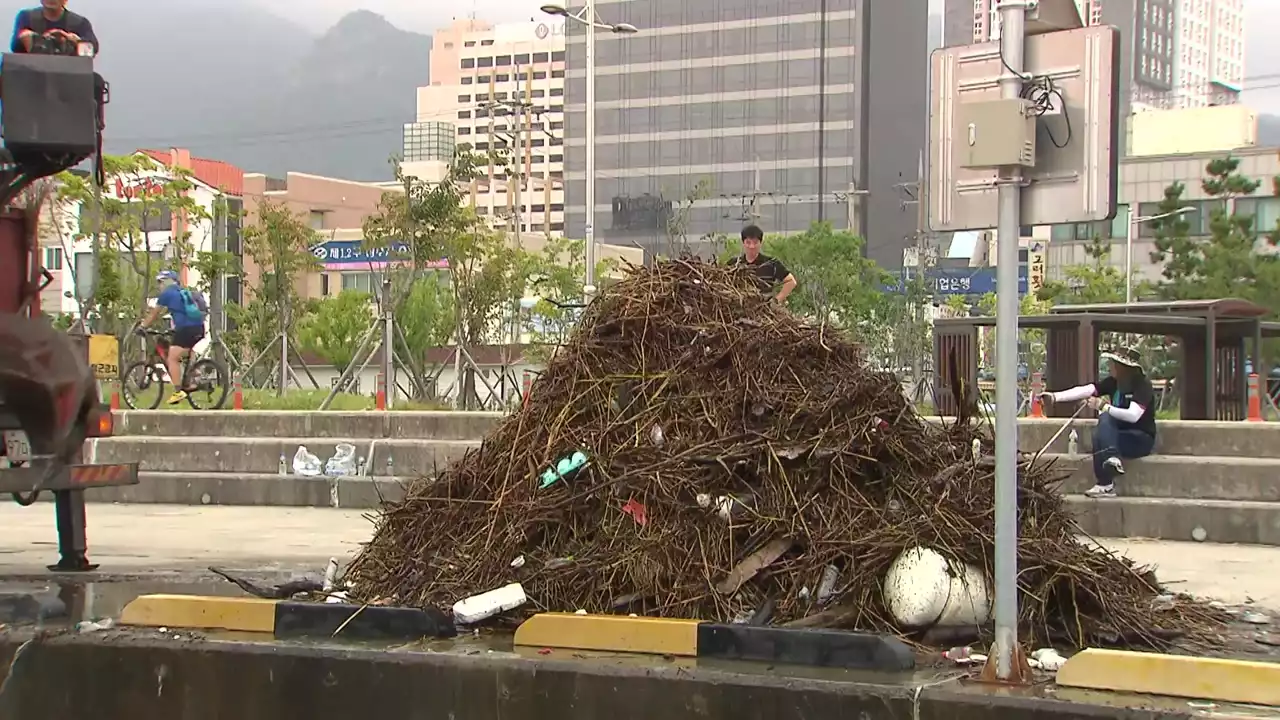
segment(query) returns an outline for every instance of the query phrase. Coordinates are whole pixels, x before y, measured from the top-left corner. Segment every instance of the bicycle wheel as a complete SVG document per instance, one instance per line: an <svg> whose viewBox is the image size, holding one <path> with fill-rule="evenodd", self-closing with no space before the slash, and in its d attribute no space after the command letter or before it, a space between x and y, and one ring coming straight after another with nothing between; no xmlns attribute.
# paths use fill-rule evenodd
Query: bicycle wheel
<svg viewBox="0 0 1280 720"><path fill-rule="evenodd" d="M196 361L188 370L186 376L188 391L188 402L194 409L211 410L222 409L229 392L230 379L229 372L217 361L206 358Z"/></svg>
<svg viewBox="0 0 1280 720"><path fill-rule="evenodd" d="M153 363L145 362L135 362L127 367L121 376L121 399L129 408L137 410L153 410L158 408L164 396L166 384L162 375L156 371Z"/></svg>

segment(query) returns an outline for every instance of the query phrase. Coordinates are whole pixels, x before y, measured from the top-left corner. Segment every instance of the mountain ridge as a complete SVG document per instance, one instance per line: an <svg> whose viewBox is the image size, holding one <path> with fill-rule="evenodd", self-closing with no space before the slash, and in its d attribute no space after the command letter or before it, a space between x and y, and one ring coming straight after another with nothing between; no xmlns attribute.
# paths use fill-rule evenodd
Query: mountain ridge
<svg viewBox="0 0 1280 720"><path fill-rule="evenodd" d="M127 153L139 148L184 147L199 156L233 163L246 171L280 175L290 170L357 180L385 180L393 175L388 159L402 148L403 124L414 121L417 86L428 84L430 36L401 30L376 13L358 10L346 15L324 33L314 33L286 17L243 2L195 0L178 5L137 0L75 0L74 10L90 19L103 46L96 68L112 86L104 143L107 153ZM9 17L36 3L0 0L0 13Z"/></svg>

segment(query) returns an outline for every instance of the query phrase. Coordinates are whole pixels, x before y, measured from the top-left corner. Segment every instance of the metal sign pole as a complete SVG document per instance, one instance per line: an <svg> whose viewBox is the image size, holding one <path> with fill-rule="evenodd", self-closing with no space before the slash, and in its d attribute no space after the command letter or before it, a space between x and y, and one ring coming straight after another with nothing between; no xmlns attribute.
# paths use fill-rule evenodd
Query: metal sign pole
<svg viewBox="0 0 1280 720"><path fill-rule="evenodd" d="M994 561L996 635L993 649L997 679L1007 681L1014 678L1014 658L1018 643L1017 552L1017 419L1019 390L1016 381L1018 370L1018 279L1022 170L1010 166L1001 173L998 188L997 312L996 341L996 421L995 445L996 467ZM1005 67L999 84L1002 98L1015 99L1022 94L1026 9L1024 2L1007 0L1000 5L1001 31L1000 50Z"/></svg>

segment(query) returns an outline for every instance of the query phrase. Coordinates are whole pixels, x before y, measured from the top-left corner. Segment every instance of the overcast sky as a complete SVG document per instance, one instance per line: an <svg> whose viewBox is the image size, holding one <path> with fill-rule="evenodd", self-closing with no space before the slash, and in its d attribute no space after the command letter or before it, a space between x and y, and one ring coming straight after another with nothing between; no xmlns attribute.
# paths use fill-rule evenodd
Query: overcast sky
<svg viewBox="0 0 1280 720"><path fill-rule="evenodd" d="M496 22L525 19L539 14L540 0L451 0L444 2L437 0L256 0L262 5L279 14L318 30L323 30L343 15L354 10L365 9L381 14L401 28L427 33L457 17L465 17L473 12L480 18Z"/></svg>

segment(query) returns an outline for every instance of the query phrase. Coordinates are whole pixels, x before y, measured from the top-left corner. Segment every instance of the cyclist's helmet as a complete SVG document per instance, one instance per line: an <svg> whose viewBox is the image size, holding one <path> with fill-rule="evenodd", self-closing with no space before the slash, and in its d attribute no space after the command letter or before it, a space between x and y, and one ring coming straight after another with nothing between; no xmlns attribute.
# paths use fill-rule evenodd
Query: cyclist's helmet
<svg viewBox="0 0 1280 720"><path fill-rule="evenodd" d="M156 279L159 282L163 283L168 282L177 283L179 280L178 274L174 271L170 270L165 270L157 274Z"/></svg>

